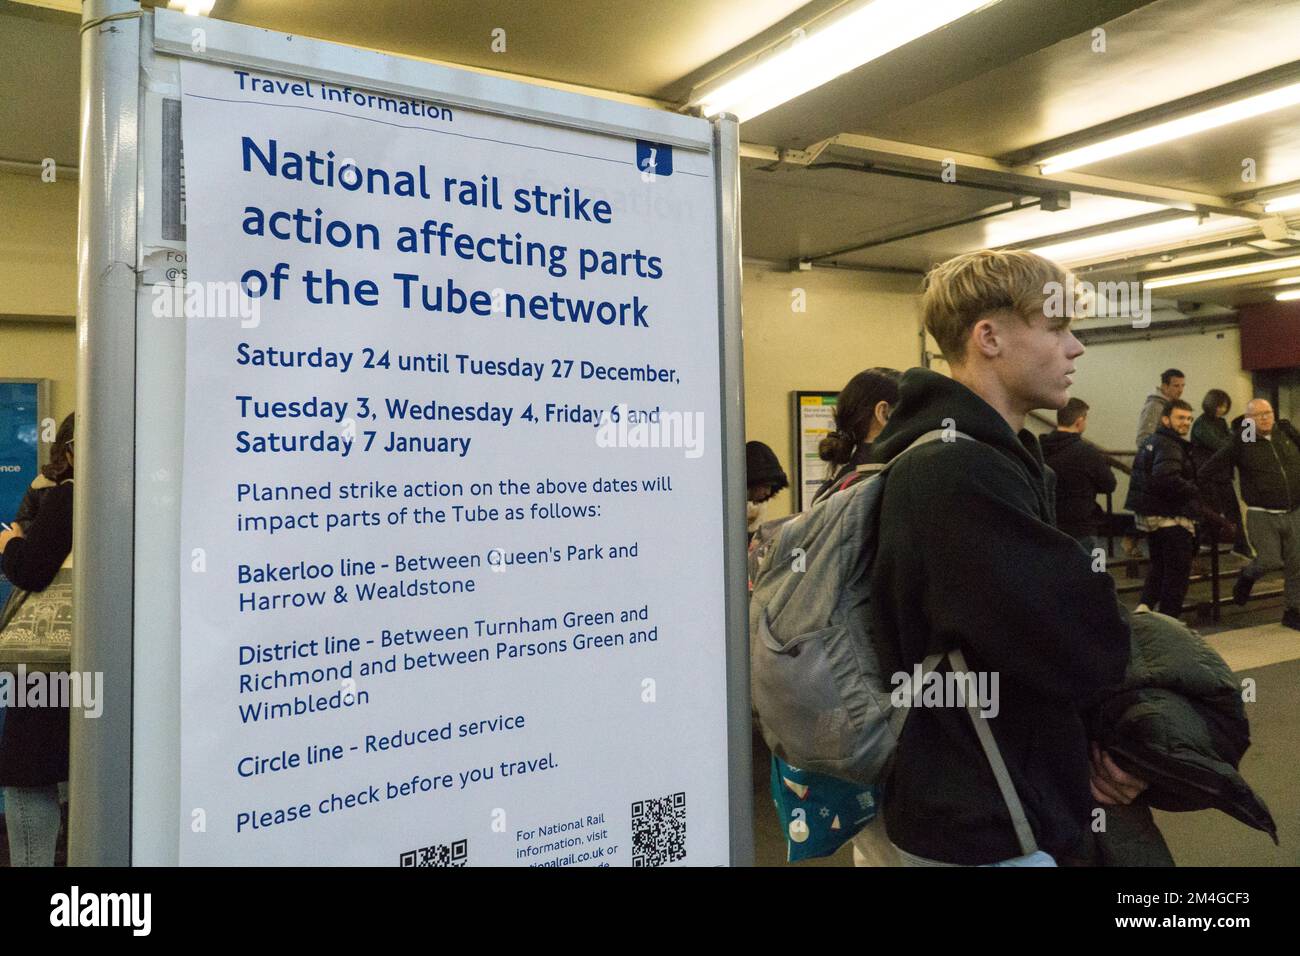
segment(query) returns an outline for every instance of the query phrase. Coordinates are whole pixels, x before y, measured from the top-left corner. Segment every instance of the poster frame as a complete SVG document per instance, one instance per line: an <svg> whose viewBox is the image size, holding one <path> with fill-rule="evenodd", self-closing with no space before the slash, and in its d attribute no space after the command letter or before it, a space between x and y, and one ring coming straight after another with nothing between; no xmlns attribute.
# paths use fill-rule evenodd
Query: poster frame
<svg viewBox="0 0 1300 956"><path fill-rule="evenodd" d="M792 446L791 459L793 463L792 494L792 506L796 512L807 510L812 504L811 495L805 495L804 478L803 444L802 440L805 429L803 399L807 397L830 398L838 398L839 390L793 390L791 394Z"/></svg>
<svg viewBox="0 0 1300 956"><path fill-rule="evenodd" d="M753 865L753 801L745 552L743 379L740 318L741 279L738 124L733 117L697 118L413 59L161 9L142 10L137 0L86 0L82 29L82 187L79 203L79 392L86 412L78 427L90 474L112 479L78 482L75 527L97 529L94 536L78 533L74 545L78 578L73 667L105 672L107 720L73 720L69 862L75 865L175 865L179 860L179 828L189 820L179 801L180 732L179 539L185 340L183 324L151 314L149 256L168 246L156 236L142 236L158 193L157 132L150 128L149 98L158 96L168 62L184 57L428 99L434 89L439 103L573 129L660 143L711 155L716 175L719 368L725 653L730 864Z"/></svg>

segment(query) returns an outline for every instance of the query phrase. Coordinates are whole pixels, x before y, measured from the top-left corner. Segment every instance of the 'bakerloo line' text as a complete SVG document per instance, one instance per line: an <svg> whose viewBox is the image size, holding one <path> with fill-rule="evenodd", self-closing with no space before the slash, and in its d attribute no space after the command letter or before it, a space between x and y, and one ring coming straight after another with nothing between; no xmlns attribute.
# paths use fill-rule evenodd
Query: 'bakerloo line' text
<svg viewBox="0 0 1300 956"><path fill-rule="evenodd" d="M240 613L345 604L354 599L359 603L417 597L433 597L476 593L477 578L464 576L410 577L393 583L353 582L350 586L336 583L334 564L300 561L289 565L237 565L237 583L241 585L319 581L328 585L323 590L298 590L268 594L245 591L238 595ZM626 544L568 544L562 549L552 546L536 550L507 550L499 547L490 549L485 554L423 555L414 558L396 557L393 573L434 573L481 569L485 563L494 570L506 571L509 567L634 558L639 557L639 543ZM341 559L338 578L388 571L387 565Z"/></svg>

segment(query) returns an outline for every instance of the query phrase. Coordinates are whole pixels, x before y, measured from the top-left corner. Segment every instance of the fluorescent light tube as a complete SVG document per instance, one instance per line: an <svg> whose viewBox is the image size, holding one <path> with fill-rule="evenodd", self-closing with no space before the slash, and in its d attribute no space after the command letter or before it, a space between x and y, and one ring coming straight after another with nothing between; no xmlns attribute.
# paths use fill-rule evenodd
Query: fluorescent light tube
<svg viewBox="0 0 1300 956"><path fill-rule="evenodd" d="M1290 195L1281 196L1265 201L1265 213L1271 213L1281 212L1300 208L1300 193L1288 194Z"/></svg>
<svg viewBox="0 0 1300 956"><path fill-rule="evenodd" d="M215 0L169 0L168 7L175 10L179 10L188 15L195 16L205 16L209 14L215 5Z"/></svg>
<svg viewBox="0 0 1300 956"><path fill-rule="evenodd" d="M1115 253L1139 249L1166 241L1190 236L1200 230L1213 231L1192 215L1185 217L1122 229L1112 232L1031 248L1032 252L1057 262L1068 263Z"/></svg>
<svg viewBox="0 0 1300 956"><path fill-rule="evenodd" d="M1300 289L1278 293L1274 296L1276 301L1290 301L1300 299Z"/></svg>
<svg viewBox="0 0 1300 956"><path fill-rule="evenodd" d="M823 24L781 49L748 64L691 100L708 117L724 112L734 114L742 121L750 119L981 8L993 5L997 0L874 0Z"/></svg>
<svg viewBox="0 0 1300 956"><path fill-rule="evenodd" d="M1300 103L1300 82L1197 112L1049 157L1039 164L1044 176L1097 162L1278 110Z"/></svg>
<svg viewBox="0 0 1300 956"><path fill-rule="evenodd" d="M1143 281L1145 288L1155 289L1211 281L1219 279L1230 278L1300 267L1300 255L1285 258L1271 259L1200 271L1162 277Z"/></svg>

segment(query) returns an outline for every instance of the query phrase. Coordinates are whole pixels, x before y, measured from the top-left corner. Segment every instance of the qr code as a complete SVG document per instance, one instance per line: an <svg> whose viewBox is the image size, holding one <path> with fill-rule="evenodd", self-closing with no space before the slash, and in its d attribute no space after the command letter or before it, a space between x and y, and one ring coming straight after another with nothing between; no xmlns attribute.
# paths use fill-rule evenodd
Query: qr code
<svg viewBox="0 0 1300 956"><path fill-rule="evenodd" d="M655 867L684 859L686 854L686 796L683 791L664 797L636 801L631 806L633 836L632 865L636 867Z"/></svg>
<svg viewBox="0 0 1300 956"><path fill-rule="evenodd" d="M436 844L403 852L400 856L399 867L466 867L468 858L466 838L449 844Z"/></svg>

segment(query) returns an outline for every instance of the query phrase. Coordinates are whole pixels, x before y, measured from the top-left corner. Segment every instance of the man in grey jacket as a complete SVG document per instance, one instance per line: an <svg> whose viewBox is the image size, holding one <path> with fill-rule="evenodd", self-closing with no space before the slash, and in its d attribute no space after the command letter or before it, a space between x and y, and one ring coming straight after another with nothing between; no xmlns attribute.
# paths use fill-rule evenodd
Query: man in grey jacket
<svg viewBox="0 0 1300 956"><path fill-rule="evenodd" d="M1154 434L1159 425L1165 403L1181 399L1185 385L1185 375L1180 369L1170 368L1161 373L1161 383L1156 392L1147 397L1140 413L1138 423L1135 447L1141 448L1145 440Z"/></svg>

